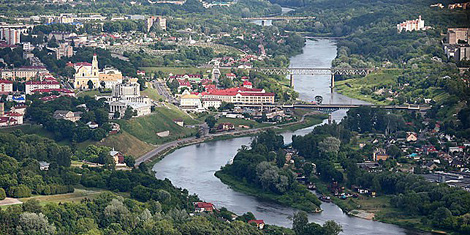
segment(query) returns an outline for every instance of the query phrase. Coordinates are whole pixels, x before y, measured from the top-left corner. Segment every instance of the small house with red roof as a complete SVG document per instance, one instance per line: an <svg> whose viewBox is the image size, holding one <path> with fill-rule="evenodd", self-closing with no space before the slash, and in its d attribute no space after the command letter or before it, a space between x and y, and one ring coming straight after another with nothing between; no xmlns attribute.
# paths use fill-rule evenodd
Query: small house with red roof
<svg viewBox="0 0 470 235"><path fill-rule="evenodd" d="M142 76L145 76L146 72L142 70L137 70L137 75L140 76L138 75Z"/></svg>
<svg viewBox="0 0 470 235"><path fill-rule="evenodd" d="M195 212L201 213L202 212L212 212L217 209L215 207L212 203L202 202L195 202L194 204L195 208Z"/></svg>
<svg viewBox="0 0 470 235"><path fill-rule="evenodd" d="M227 73L226 76L227 78L232 80L236 78L236 75L233 73Z"/></svg>
<svg viewBox="0 0 470 235"><path fill-rule="evenodd" d="M263 229L265 225L264 220L250 220L249 219L248 224L254 224L256 225L258 229L262 230Z"/></svg>
<svg viewBox="0 0 470 235"><path fill-rule="evenodd" d="M253 89L253 87L252 83L248 81L244 81L243 83L243 87L251 89L252 87Z"/></svg>
<svg viewBox="0 0 470 235"><path fill-rule="evenodd" d="M191 83L187 80L177 79L177 80L179 84L178 88L178 92L180 92L184 89L186 88L186 89L190 91L192 88L192 87Z"/></svg>

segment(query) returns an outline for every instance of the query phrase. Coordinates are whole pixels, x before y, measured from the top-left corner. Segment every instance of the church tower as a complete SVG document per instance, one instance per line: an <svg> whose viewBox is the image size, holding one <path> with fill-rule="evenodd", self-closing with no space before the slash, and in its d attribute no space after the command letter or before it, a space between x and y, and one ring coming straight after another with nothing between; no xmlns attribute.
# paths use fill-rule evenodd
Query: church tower
<svg viewBox="0 0 470 235"><path fill-rule="evenodd" d="M97 77L98 77L98 71L99 73L98 63L97 56L96 52L93 56L92 65L92 76Z"/></svg>

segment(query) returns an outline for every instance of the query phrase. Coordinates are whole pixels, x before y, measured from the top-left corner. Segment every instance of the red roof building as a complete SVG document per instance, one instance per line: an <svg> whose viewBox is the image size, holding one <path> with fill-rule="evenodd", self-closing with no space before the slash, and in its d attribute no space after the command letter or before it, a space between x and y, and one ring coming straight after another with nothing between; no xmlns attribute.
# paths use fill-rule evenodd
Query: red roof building
<svg viewBox="0 0 470 235"><path fill-rule="evenodd" d="M257 228L259 229L263 229L265 225L264 220L251 220L247 222L249 223L247 224L256 224Z"/></svg>
<svg viewBox="0 0 470 235"><path fill-rule="evenodd" d="M200 202L195 202L194 204L196 213L197 212L212 212L216 209L214 205L212 203Z"/></svg>

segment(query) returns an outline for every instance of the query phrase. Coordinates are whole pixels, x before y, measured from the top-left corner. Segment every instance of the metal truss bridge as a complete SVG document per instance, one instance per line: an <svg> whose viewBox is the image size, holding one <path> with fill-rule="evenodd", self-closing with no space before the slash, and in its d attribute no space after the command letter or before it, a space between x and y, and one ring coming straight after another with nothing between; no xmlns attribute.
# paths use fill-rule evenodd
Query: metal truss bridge
<svg viewBox="0 0 470 235"><path fill-rule="evenodd" d="M257 67L253 68L245 68L248 70L256 72L263 73L269 75L290 75L290 86L294 88L294 75L331 75L331 92L333 92L335 85L335 76L338 75L340 76L345 75L354 75L365 76L374 71L374 68L287 68L265 67ZM233 67L221 67L218 69L240 69Z"/></svg>

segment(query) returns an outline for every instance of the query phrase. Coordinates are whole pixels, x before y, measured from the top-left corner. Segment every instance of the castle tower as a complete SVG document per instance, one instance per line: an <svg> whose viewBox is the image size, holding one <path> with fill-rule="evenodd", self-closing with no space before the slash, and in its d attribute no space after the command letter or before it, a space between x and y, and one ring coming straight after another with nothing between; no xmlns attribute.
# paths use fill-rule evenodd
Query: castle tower
<svg viewBox="0 0 470 235"><path fill-rule="evenodd" d="M99 70L98 68L98 64L97 55L96 52L93 56L92 65L92 76L93 76L97 77L98 75Z"/></svg>

